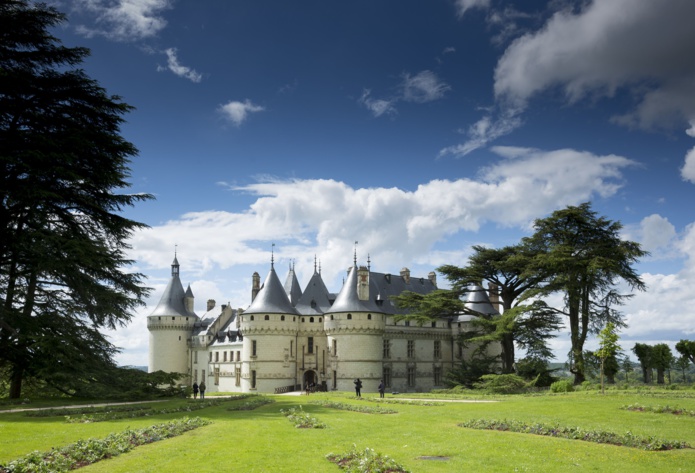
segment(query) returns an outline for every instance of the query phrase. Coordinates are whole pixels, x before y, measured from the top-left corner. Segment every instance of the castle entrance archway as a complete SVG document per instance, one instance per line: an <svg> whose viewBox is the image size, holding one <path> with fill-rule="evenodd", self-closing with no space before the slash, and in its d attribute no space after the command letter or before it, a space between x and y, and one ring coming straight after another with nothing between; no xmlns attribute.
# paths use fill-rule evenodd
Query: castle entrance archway
<svg viewBox="0 0 695 473"><path fill-rule="evenodd" d="M316 372L312 370L309 370L304 373L303 387L306 390L308 386L312 392L316 390L316 387L318 383L318 378Z"/></svg>

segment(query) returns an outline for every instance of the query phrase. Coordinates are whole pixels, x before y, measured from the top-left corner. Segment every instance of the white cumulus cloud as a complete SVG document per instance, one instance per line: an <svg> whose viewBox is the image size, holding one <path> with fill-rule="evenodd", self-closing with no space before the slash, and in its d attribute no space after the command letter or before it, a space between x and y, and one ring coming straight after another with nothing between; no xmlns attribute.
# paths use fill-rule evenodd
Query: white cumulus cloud
<svg viewBox="0 0 695 473"><path fill-rule="evenodd" d="M78 25L77 32L89 37L99 35L117 41L133 41L151 37L156 35L166 26L167 22L162 16L163 12L172 7L173 0L75 0L75 8L82 14L87 14L93 18L93 25Z"/></svg>
<svg viewBox="0 0 695 473"><path fill-rule="evenodd" d="M695 183L695 146L686 155L684 164L681 170L681 176L686 180Z"/></svg>
<svg viewBox="0 0 695 473"><path fill-rule="evenodd" d="M231 101L220 106L219 110L225 118L232 122L235 126L239 126L247 119L249 114L264 111L266 108L254 104L248 99L243 102L235 101Z"/></svg>
<svg viewBox="0 0 695 473"><path fill-rule="evenodd" d="M177 55L177 48L169 48L164 51L167 56L167 67L158 67L158 71L169 70L178 76L189 80L198 84L202 79L202 75L193 69L180 64Z"/></svg>

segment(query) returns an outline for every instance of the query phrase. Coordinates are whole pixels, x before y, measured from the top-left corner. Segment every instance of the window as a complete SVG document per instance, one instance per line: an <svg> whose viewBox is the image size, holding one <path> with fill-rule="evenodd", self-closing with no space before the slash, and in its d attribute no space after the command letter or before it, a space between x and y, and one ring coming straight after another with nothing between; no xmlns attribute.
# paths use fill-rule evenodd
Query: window
<svg viewBox="0 0 695 473"><path fill-rule="evenodd" d="M236 361L240 361L240 351L236 351Z"/></svg>
<svg viewBox="0 0 695 473"><path fill-rule="evenodd" d="M390 340L388 339L384 339L383 342L383 358L387 359L390 358Z"/></svg>
<svg viewBox="0 0 695 473"><path fill-rule="evenodd" d="M211 351L209 354L209 362L212 362L212 357L213 355Z"/></svg>
<svg viewBox="0 0 695 473"><path fill-rule="evenodd" d="M384 386L390 388L391 386L391 369L388 367L384 367L383 370L383 378Z"/></svg>
<svg viewBox="0 0 695 473"><path fill-rule="evenodd" d="M415 356L415 340L408 340L407 343L407 357L410 358L414 358Z"/></svg>
<svg viewBox="0 0 695 473"><path fill-rule="evenodd" d="M347 320L351 320L352 318L352 314L347 314Z"/></svg>
<svg viewBox="0 0 695 473"><path fill-rule="evenodd" d="M255 357L256 355L257 357L257 342L258 341L254 340L252 342L252 352L251 356Z"/></svg>
<svg viewBox="0 0 695 473"><path fill-rule="evenodd" d="M405 326L408 327L410 326L410 321L408 320L405 321Z"/></svg>
<svg viewBox="0 0 695 473"><path fill-rule="evenodd" d="M198 378L198 370L196 370L198 369L194 370L194 382L196 382L197 384Z"/></svg>
<svg viewBox="0 0 695 473"><path fill-rule="evenodd" d="M337 341L338 340L334 339L332 341L332 349L334 356L337 356Z"/></svg>
<svg viewBox="0 0 695 473"><path fill-rule="evenodd" d="M268 321L269 319L269 315L265 315L264 318L265 321Z"/></svg>
<svg viewBox="0 0 695 473"><path fill-rule="evenodd" d="M368 320L371 320L372 318L372 314L368 314Z"/></svg>
<svg viewBox="0 0 695 473"><path fill-rule="evenodd" d="M440 367L434 367L434 385L436 386L440 386L441 384L441 380L442 368Z"/></svg>
<svg viewBox="0 0 695 473"><path fill-rule="evenodd" d="M463 356L463 346L462 344L458 344L458 358L462 358Z"/></svg>
<svg viewBox="0 0 695 473"><path fill-rule="evenodd" d="M281 321L284 321L285 320L285 316L283 314L281 317Z"/></svg>
<svg viewBox="0 0 695 473"><path fill-rule="evenodd" d="M250 317L250 321L254 321L254 317L252 314Z"/></svg>
<svg viewBox="0 0 695 473"><path fill-rule="evenodd" d="M435 321L434 320L431 324L431 325L433 328L437 326Z"/></svg>
<svg viewBox="0 0 695 473"><path fill-rule="evenodd" d="M201 370L201 381L204 381L205 379L205 370Z"/></svg>
<svg viewBox="0 0 695 473"><path fill-rule="evenodd" d="M291 357L294 349L293 346L293 342L291 339L290 344L290 355Z"/></svg>
<svg viewBox="0 0 695 473"><path fill-rule="evenodd" d="M416 368L414 367L408 367L407 370L407 382L409 387L413 387L415 386L416 374Z"/></svg>
<svg viewBox="0 0 695 473"><path fill-rule="evenodd" d="M314 317L310 317L310 323L314 323Z"/></svg>
<svg viewBox="0 0 695 473"><path fill-rule="evenodd" d="M435 340L434 343L434 358L436 359L440 359L441 357L441 341L439 340Z"/></svg>
<svg viewBox="0 0 695 473"><path fill-rule="evenodd" d="M314 338L312 337L308 337L308 342L307 353L314 353Z"/></svg>
<svg viewBox="0 0 695 473"><path fill-rule="evenodd" d="M194 363L197 364L198 362L198 351L194 351Z"/></svg>
<svg viewBox="0 0 695 473"><path fill-rule="evenodd" d="M215 352L215 362L219 362L219 352Z"/></svg>
<svg viewBox="0 0 695 473"><path fill-rule="evenodd" d="M219 385L219 367L216 367L214 371L214 383L215 385Z"/></svg>
<svg viewBox="0 0 695 473"><path fill-rule="evenodd" d="M333 370L333 389L337 389L337 371Z"/></svg>
<svg viewBox="0 0 695 473"><path fill-rule="evenodd" d="M319 317L319 318L318 322L321 323L322 323L322 317Z"/></svg>
<svg viewBox="0 0 695 473"><path fill-rule="evenodd" d="M251 375L251 389L256 389L256 371L254 370L252 370Z"/></svg>
<svg viewBox="0 0 695 473"><path fill-rule="evenodd" d="M227 362L227 353L225 350L223 353L223 361L226 362Z"/></svg>
<svg viewBox="0 0 695 473"><path fill-rule="evenodd" d="M238 367L235 371L235 384L237 387L240 386L241 375L241 371Z"/></svg>

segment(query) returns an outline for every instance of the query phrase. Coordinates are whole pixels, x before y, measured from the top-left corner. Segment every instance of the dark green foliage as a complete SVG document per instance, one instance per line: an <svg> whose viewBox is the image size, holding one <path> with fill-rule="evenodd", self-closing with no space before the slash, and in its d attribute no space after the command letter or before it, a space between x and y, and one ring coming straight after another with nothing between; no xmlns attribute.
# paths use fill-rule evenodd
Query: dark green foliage
<svg viewBox="0 0 695 473"><path fill-rule="evenodd" d="M640 343L636 343L632 350L639 360L643 375L643 382L648 385L652 379L652 369L653 365L652 356L652 347L649 345Z"/></svg>
<svg viewBox="0 0 695 473"><path fill-rule="evenodd" d="M112 357L118 351L98 330L105 327L112 329L129 321L134 308L140 305L148 290L142 286L143 276L124 271L131 261L126 258L127 238L144 225L119 215L123 209L152 197L148 195L116 193L128 188L130 158L136 154L136 148L120 136L121 117L131 109L117 97L111 96L77 67L89 53L86 48L67 48L48 32L64 21L64 16L51 7L22 0L5 0L0 3L0 368L9 369L11 398L19 398L24 377L39 378L55 389L71 395L80 390L78 379L93 379L114 368Z"/></svg>
<svg viewBox="0 0 695 473"><path fill-rule="evenodd" d="M538 357L525 357L525 358L518 360L515 366L517 375L528 381L534 380L534 387L548 387L558 379L551 374L559 369L549 369L546 359Z"/></svg>
<svg viewBox="0 0 695 473"><path fill-rule="evenodd" d="M498 358L484 355L478 353L474 353L470 360L462 360L460 364L446 373L444 381L445 385L450 388L458 386L463 386L471 390L483 375L494 373Z"/></svg>
<svg viewBox="0 0 695 473"><path fill-rule="evenodd" d="M477 383L475 387L493 394L517 394L525 392L533 383L528 383L522 378L514 374L489 374L481 377L481 380Z"/></svg>
<svg viewBox="0 0 695 473"><path fill-rule="evenodd" d="M550 391L554 393L574 392L574 387L573 382L567 379L563 379L555 382L550 385Z"/></svg>
<svg viewBox="0 0 695 473"><path fill-rule="evenodd" d="M409 470L399 464L390 457L374 451L373 449L367 448L362 451L358 451L356 445L353 445L353 449L348 452L340 454L331 453L326 455L326 459L343 470L350 472L371 473L409 473Z"/></svg>
<svg viewBox="0 0 695 473"><path fill-rule="evenodd" d="M685 340L680 340L675 346L676 350L684 357L688 359L690 362L695 364L695 341Z"/></svg>
<svg viewBox="0 0 695 473"><path fill-rule="evenodd" d="M614 309L632 295L617 294L615 287L621 279L633 289L644 290L645 286L633 266L639 259L647 254L637 243L624 240L620 237L621 224L599 216L591 208L589 202L577 206L571 206L555 212L545 219L536 220L534 236L524 239L524 244L537 251L532 271L545 275L545 283L540 292L540 296L559 292L564 295L564 307L560 312L568 317L572 350L570 371L575 375L575 384L581 384L585 379L584 343L590 333L596 334L609 322L619 328L623 326L622 315Z"/></svg>
<svg viewBox="0 0 695 473"><path fill-rule="evenodd" d="M653 346L651 356L652 367L657 370L657 384L664 384L665 382L664 375L666 371L670 369L671 365L673 364L674 358L670 348L667 344L661 343Z"/></svg>

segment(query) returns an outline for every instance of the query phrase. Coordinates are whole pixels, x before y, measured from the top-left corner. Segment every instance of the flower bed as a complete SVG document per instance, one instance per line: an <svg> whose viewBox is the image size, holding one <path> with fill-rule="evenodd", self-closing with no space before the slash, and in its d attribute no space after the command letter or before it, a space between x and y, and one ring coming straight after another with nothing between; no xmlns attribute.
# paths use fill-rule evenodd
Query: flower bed
<svg viewBox="0 0 695 473"><path fill-rule="evenodd" d="M65 422L70 423L87 423L109 421L130 418L134 418L180 412L191 412L211 407L217 406L223 401L219 400L213 400L209 401L202 401L187 403L183 406L167 408L140 410L129 412L106 412L92 415L84 414L78 417L66 416Z"/></svg>
<svg viewBox="0 0 695 473"><path fill-rule="evenodd" d="M326 428L326 424L304 412L302 407L300 406L296 408L284 409L279 411L284 415L293 423L294 423L296 428L312 428L321 429Z"/></svg>
<svg viewBox="0 0 695 473"><path fill-rule="evenodd" d="M320 400L311 403L322 407L326 407L336 409L359 412L361 413L378 414L390 414L397 413L398 411L377 406L373 407L369 406L361 406L357 405L324 400Z"/></svg>
<svg viewBox="0 0 695 473"><path fill-rule="evenodd" d="M352 449L348 453L338 454L331 453L326 455L326 459L340 467L342 469L354 473L409 473L409 470L406 469L391 458L368 448L359 451L355 445Z"/></svg>
<svg viewBox="0 0 695 473"><path fill-rule="evenodd" d="M695 416L695 411L689 410L683 408L670 406L646 406L638 404L633 404L631 405L622 406L621 409L625 410L641 412L660 413L668 413L678 415Z"/></svg>
<svg viewBox="0 0 695 473"><path fill-rule="evenodd" d="M492 430L516 432L570 439L637 448L652 451L692 448L689 444L679 441L672 441L660 439L653 437L640 437L628 432L624 434L595 430L585 430L578 427L570 427L555 425L549 425L536 423L530 424L514 420L491 420L479 419L457 424L461 427L483 430Z"/></svg>
<svg viewBox="0 0 695 473"><path fill-rule="evenodd" d="M47 452L35 451L17 460L12 461L6 465L0 465L0 473L55 473L66 472L105 459L110 458L129 451L138 446L177 436L186 432L211 423L212 422L195 417L191 419L186 418L155 425L139 430L127 430L123 432L111 434L103 439L90 439L82 440L58 449L53 449Z"/></svg>
<svg viewBox="0 0 695 473"><path fill-rule="evenodd" d="M273 399L261 396L256 396L256 398L234 406L230 407L225 410L230 411L244 411L253 410L264 405L270 404L276 401Z"/></svg>

